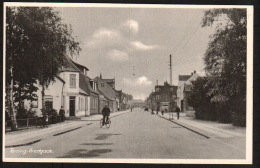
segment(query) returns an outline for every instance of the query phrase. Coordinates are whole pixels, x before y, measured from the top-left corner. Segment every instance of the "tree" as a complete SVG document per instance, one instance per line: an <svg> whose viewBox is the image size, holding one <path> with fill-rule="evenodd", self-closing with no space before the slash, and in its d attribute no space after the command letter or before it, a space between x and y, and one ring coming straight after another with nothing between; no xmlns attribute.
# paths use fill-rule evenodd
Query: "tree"
<svg viewBox="0 0 260 168"><path fill-rule="evenodd" d="M55 80L55 76L58 74L67 54L73 57L73 55L78 54L80 50L79 43L73 39L71 26L63 24L58 12L52 8L46 7L7 7L7 11L6 30L7 34L6 39L6 46L7 50L6 54L7 60L7 69L11 69L7 74L7 81L11 89L9 99L12 107L13 101L13 86L12 81L14 81L19 88L23 88L28 84L33 84L38 80L42 88L42 106L43 115L45 115L45 110L44 97L45 89L49 84ZM10 114L15 114L12 109ZM12 120L14 120L15 116Z"/></svg>
<svg viewBox="0 0 260 168"><path fill-rule="evenodd" d="M229 104L227 111L231 110L234 120L237 116L241 119L238 124L235 120L232 121L236 124L245 125L246 108L246 57L247 49L246 51L247 31L247 20L246 9L216 9L205 11L204 16L202 22L202 27L216 25L216 30L208 46L204 59L207 68L205 68L209 81L213 86L207 94L212 95L211 101L225 104Z"/></svg>
<svg viewBox="0 0 260 168"><path fill-rule="evenodd" d="M191 80L192 86L192 87L190 95L189 94L188 99L189 105L191 105L194 109L196 118L201 119L212 120L216 120L216 107L215 103L211 102L211 101L212 96L207 94L211 87L212 86L208 85L208 81L207 77L198 77L196 80L192 81Z"/></svg>

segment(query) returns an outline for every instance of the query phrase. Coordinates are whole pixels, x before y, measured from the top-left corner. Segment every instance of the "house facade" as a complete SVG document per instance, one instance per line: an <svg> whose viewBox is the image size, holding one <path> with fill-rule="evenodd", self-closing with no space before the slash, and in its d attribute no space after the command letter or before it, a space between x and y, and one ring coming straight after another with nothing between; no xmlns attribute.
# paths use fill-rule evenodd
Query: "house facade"
<svg viewBox="0 0 260 168"><path fill-rule="evenodd" d="M198 75L196 72L197 71L195 71L190 74L192 75L179 75L179 80L177 94L177 105L180 107L181 111L188 113L186 112L191 111L193 111L193 109L190 105L189 107L188 98L188 97L191 91L192 85L192 81L197 79Z"/></svg>
<svg viewBox="0 0 260 168"><path fill-rule="evenodd" d="M89 116L90 115L99 113L99 94L97 84L93 79L91 79L87 76L88 68L84 66L79 64L72 61L73 65L80 71L79 76L79 82L81 90L85 91L88 95L88 97L85 106L86 111L85 116Z"/></svg>
<svg viewBox="0 0 260 168"><path fill-rule="evenodd" d="M164 85L156 85L155 87L155 91L152 95L151 93L152 99L151 104L153 109L155 110L159 109L161 112L161 110L168 111L172 111L176 108L177 86L171 85L167 82L164 82Z"/></svg>
<svg viewBox="0 0 260 168"><path fill-rule="evenodd" d="M117 90L116 93L117 91L118 105L118 110L121 111L125 110L130 107L130 106L129 102L134 98L132 96L127 94L123 92L121 91L123 90Z"/></svg>
<svg viewBox="0 0 260 168"><path fill-rule="evenodd" d="M60 69L60 73L56 76L55 81L50 84L45 90L44 101L46 109L49 110L55 109L58 113L62 106L64 108L66 117L76 117L89 116L89 115L101 113L103 107L107 104L110 108L112 112L117 111L120 109L123 110L127 109L128 105L129 96L121 91L120 93L115 90L115 79L102 79L102 76L98 77L94 79L89 78L87 74L89 70L88 68L71 60L69 57L65 57L62 68ZM25 107L34 109L39 117L42 115L41 108L42 110L42 96L41 92L42 88L38 82L37 87L39 88L36 93L38 100L32 102L24 100Z"/></svg>
<svg viewBox="0 0 260 168"><path fill-rule="evenodd" d="M97 82L98 87L99 91L103 94L106 99L107 99L109 108L110 108L111 112L113 112L117 111L118 107L117 108L116 97L116 92L114 88L104 80L101 77L103 76L98 77L98 76L94 78L94 81ZM102 106L99 108L102 109Z"/></svg>
<svg viewBox="0 0 260 168"><path fill-rule="evenodd" d="M177 106L182 110L180 111L184 111L184 102L183 98L184 100L184 95L183 93L184 89L184 85L187 80L192 76L190 75L179 75L178 78L179 81L178 82L177 97Z"/></svg>
<svg viewBox="0 0 260 168"><path fill-rule="evenodd" d="M44 99L45 107L49 110L54 109L58 111L59 111L61 107L63 104L63 94L62 94L65 82L63 79L58 76L55 77L55 82L52 82L47 89L46 87L45 90L45 94ZM26 109L30 109L30 108L34 111L35 111L37 116L41 116L42 114L42 110L41 112L42 106L42 96L41 92L42 90L42 86L41 86L38 81L35 86L39 88L35 94L37 95L37 100L32 101L24 100L24 106Z"/></svg>

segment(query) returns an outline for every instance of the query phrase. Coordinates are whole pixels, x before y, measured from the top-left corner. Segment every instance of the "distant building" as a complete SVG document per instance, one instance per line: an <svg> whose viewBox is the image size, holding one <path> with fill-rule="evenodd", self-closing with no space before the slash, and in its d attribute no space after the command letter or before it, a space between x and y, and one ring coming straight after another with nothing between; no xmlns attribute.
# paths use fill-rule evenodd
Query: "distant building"
<svg viewBox="0 0 260 168"><path fill-rule="evenodd" d="M184 107L183 103L184 93L183 95L184 86L185 82L192 76L190 75L179 75L178 87L177 92L177 105L181 110L182 111L183 111L183 107Z"/></svg>
<svg viewBox="0 0 260 168"><path fill-rule="evenodd" d="M96 81L98 85L98 88L103 94L107 99L108 103L108 105L111 111L117 111L116 96L116 92L114 88L109 84L106 81L108 80L104 80L104 79L97 76L97 77L94 78L94 81ZM100 107L100 109L103 109L103 107Z"/></svg>
<svg viewBox="0 0 260 168"><path fill-rule="evenodd" d="M155 92L152 92L149 96L146 101L150 109L151 109L158 110L156 109L167 111L171 111L175 110L176 106L177 88L177 86L171 85L167 82L164 82L164 85L156 85L155 88Z"/></svg>
<svg viewBox="0 0 260 168"><path fill-rule="evenodd" d="M147 105L148 104L144 101L140 99L135 99L133 100L129 100L129 103L131 107L143 107Z"/></svg>
<svg viewBox="0 0 260 168"><path fill-rule="evenodd" d="M155 88L155 93L156 109L159 108L159 110L169 111L173 111L174 110L176 106L176 102L175 102L177 95L177 86L170 85L168 82L164 82L164 85L156 85Z"/></svg>
<svg viewBox="0 0 260 168"><path fill-rule="evenodd" d="M195 80L198 76L198 75L195 70L194 72L191 73L191 75L179 75L179 80L177 94L177 105L180 107L181 111L186 112L194 109L188 104L188 96L190 93L192 86L192 85L191 81Z"/></svg>

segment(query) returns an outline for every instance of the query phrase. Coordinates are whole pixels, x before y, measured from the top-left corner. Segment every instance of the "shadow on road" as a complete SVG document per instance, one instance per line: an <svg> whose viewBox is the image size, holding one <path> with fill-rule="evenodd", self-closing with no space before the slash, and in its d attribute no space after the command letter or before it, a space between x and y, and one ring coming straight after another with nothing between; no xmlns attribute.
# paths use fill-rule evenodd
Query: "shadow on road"
<svg viewBox="0 0 260 168"><path fill-rule="evenodd" d="M59 157L57 158L82 158L95 157L99 156L104 153L112 152L112 150L110 149L102 149L90 150L90 151L83 149L75 149L77 150L73 150L66 154L66 155Z"/></svg>
<svg viewBox="0 0 260 168"><path fill-rule="evenodd" d="M98 136L94 139L97 140L102 140L106 139L110 136L117 135L123 135L121 134L97 134Z"/></svg>
<svg viewBox="0 0 260 168"><path fill-rule="evenodd" d="M113 145L113 143L82 143L84 144L80 144L83 145Z"/></svg>

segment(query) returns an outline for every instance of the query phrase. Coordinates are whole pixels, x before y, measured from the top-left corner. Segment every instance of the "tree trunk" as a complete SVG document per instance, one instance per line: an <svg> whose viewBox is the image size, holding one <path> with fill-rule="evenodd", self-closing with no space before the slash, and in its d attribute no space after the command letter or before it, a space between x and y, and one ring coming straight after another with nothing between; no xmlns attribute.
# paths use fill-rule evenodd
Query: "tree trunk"
<svg viewBox="0 0 260 168"><path fill-rule="evenodd" d="M23 116L23 114L21 114L22 110L22 98L21 97L22 93L21 89L21 85L19 83L18 90L18 104L19 102L18 107L19 112L18 113Z"/></svg>
<svg viewBox="0 0 260 168"><path fill-rule="evenodd" d="M42 98L42 113L44 119L46 116L46 112L44 99L45 95L45 88L43 84L42 85L42 92L41 90Z"/></svg>
<svg viewBox="0 0 260 168"><path fill-rule="evenodd" d="M14 131L18 130L17 120L16 119L16 115L14 109L13 93L13 71L11 66L10 70L10 74L11 80L9 87L9 100L10 110L11 126L11 130Z"/></svg>

